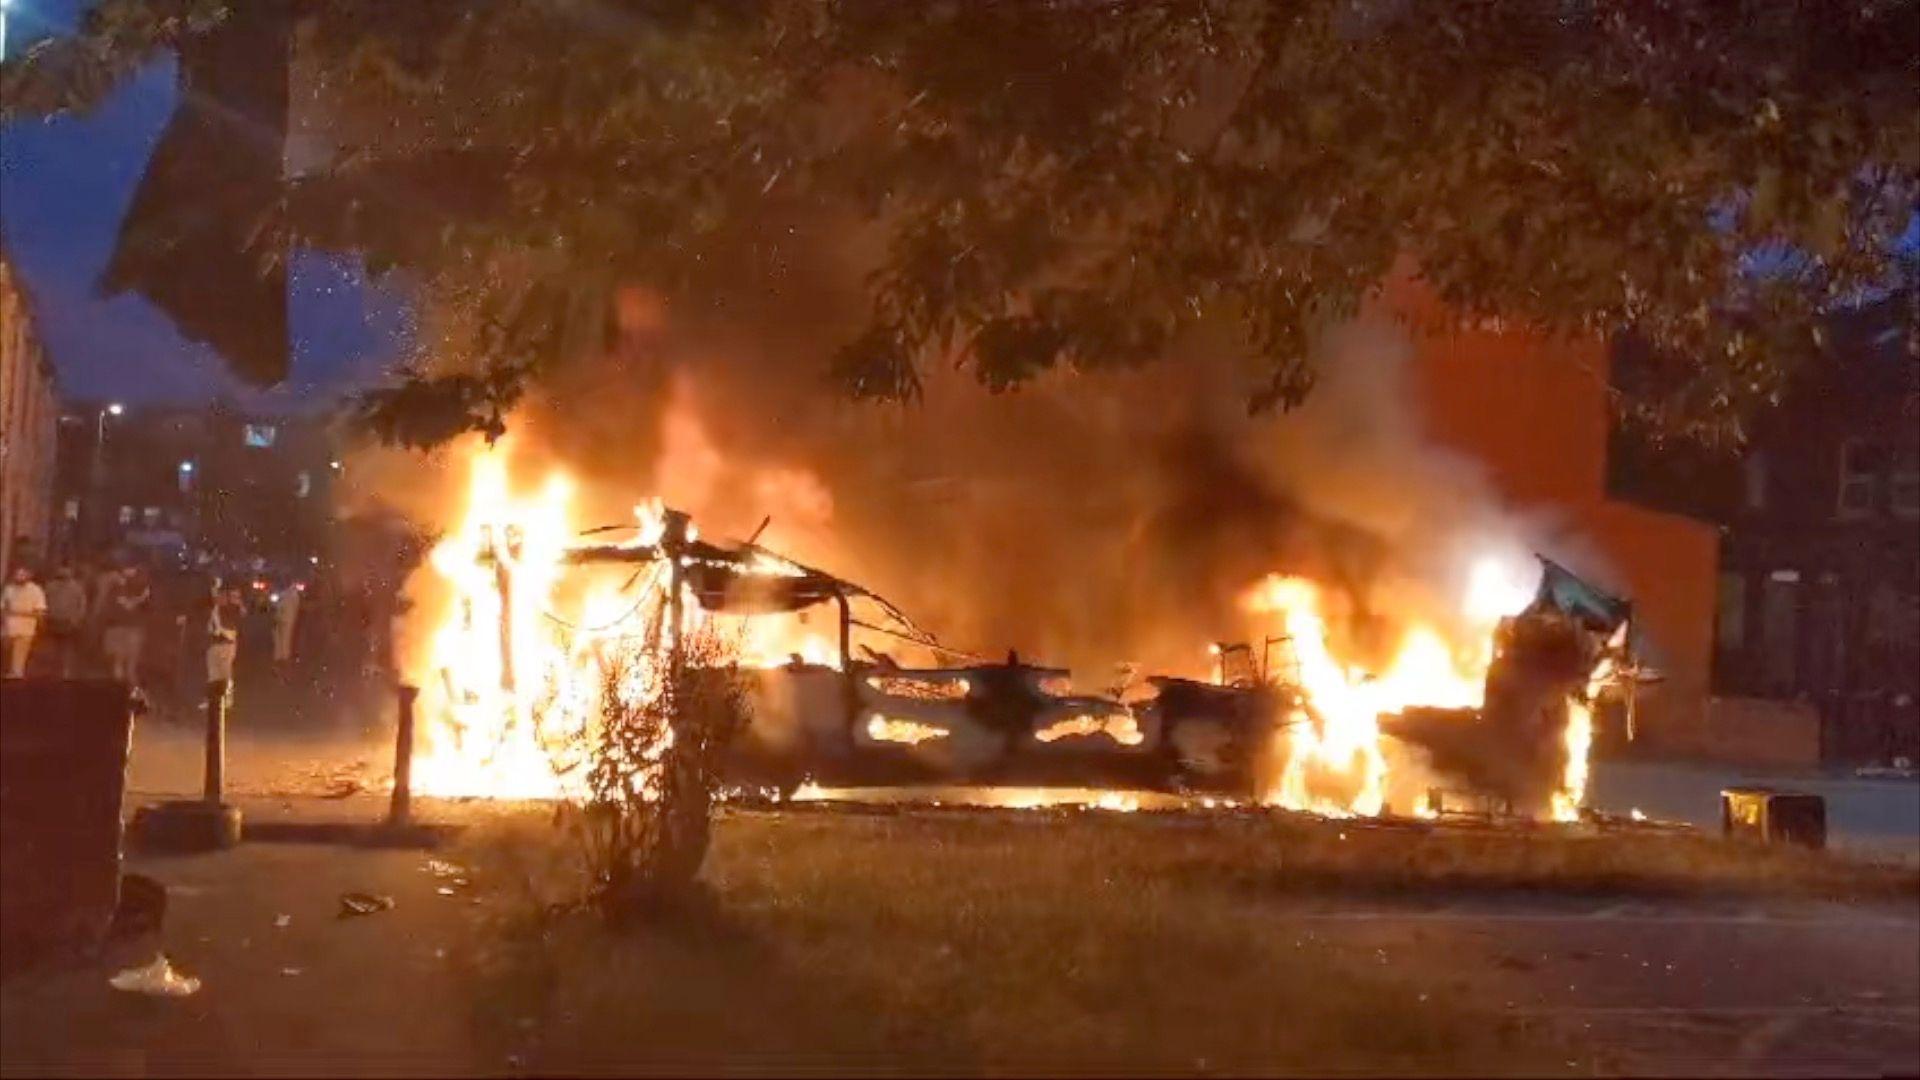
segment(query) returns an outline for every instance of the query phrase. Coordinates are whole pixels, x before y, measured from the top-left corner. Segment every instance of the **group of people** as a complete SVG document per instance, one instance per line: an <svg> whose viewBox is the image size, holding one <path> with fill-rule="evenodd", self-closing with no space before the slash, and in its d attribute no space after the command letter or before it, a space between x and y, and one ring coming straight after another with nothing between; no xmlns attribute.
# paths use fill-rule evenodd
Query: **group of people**
<svg viewBox="0 0 1920 1080"><path fill-rule="evenodd" d="M0 630L4 630L4 671L6 678L24 678L39 649L51 654L36 664L48 673L69 678L94 672L137 686L156 605L155 592L149 572L137 565L106 567L91 576L68 565L57 568L43 583L25 566L14 568L0 596ZM204 645L207 680L230 682L247 604L240 588L214 582L200 601L170 605L179 611L171 621L190 633L197 627ZM275 661L284 665L292 659L301 590L291 585L276 594L273 606L273 649Z"/></svg>
<svg viewBox="0 0 1920 1080"><path fill-rule="evenodd" d="M54 655L50 665L62 677L76 676L89 656L98 655L109 678L135 682L154 594L146 570L136 566L106 568L88 581L71 566L60 566L42 585L26 566L15 567L0 596L0 629L4 630L5 676L15 678L24 676L37 645L42 645Z"/></svg>

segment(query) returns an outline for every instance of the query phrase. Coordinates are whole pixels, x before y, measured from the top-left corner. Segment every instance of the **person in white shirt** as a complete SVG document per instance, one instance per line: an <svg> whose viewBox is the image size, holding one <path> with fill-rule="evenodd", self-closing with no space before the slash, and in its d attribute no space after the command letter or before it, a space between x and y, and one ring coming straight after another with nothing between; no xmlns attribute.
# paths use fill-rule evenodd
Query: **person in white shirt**
<svg viewBox="0 0 1920 1080"><path fill-rule="evenodd" d="M41 586L33 581L27 567L16 567L10 580L0 592L0 628L4 642L5 676L9 678L23 678L34 639L47 612L47 601Z"/></svg>
<svg viewBox="0 0 1920 1080"><path fill-rule="evenodd" d="M207 636L206 671L208 683L224 684L230 693L233 677L240 624L246 612L239 588L224 587L217 595L210 609L205 629Z"/></svg>
<svg viewBox="0 0 1920 1080"><path fill-rule="evenodd" d="M294 638L301 601L301 587L296 583L290 583L275 598L273 610L273 639L274 659L277 664L286 665L292 658Z"/></svg>

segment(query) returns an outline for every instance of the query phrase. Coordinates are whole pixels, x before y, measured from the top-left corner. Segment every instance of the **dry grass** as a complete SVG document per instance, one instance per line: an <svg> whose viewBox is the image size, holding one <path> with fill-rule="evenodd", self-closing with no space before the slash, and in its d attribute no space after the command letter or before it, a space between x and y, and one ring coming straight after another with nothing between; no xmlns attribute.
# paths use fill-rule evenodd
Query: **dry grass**
<svg viewBox="0 0 1920 1080"><path fill-rule="evenodd" d="M1305 949L1285 913L1303 894L1388 893L1507 890L1860 898L1915 894L1913 873L1861 867L1807 853L1747 850L1688 835L1582 836L1393 828L1270 817L1119 816L1065 813L732 813L722 818L708 866L709 900L631 935L612 936L590 918L536 913L568 888L567 856L541 822L529 818L476 831L464 856L507 902L469 960L481 1033L541 1072L655 1071L1224 1072L1325 1071L1534 1072L1562 1065L1543 1033L1491 1019L1463 1003Z"/></svg>
<svg viewBox="0 0 1920 1080"><path fill-rule="evenodd" d="M1283 893L1324 894L1536 893L1674 898L1773 898L1865 901L1920 897L1920 868L1864 863L1796 847L1748 845L1682 829L1637 829L1597 832L1584 828L1541 827L1431 826L1421 823L1334 822L1291 815L1255 815L1238 821L1174 826L1195 831L1204 841L1185 844L1144 843L1137 856L1176 872Z"/></svg>

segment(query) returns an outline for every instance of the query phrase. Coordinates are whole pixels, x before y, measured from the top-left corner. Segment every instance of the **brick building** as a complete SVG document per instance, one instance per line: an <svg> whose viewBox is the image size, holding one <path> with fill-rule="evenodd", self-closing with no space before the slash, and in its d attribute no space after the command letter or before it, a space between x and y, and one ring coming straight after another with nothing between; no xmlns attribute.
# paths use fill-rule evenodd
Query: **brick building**
<svg viewBox="0 0 1920 1080"><path fill-rule="evenodd" d="M1777 409L1759 418L1744 449L1723 453L1684 447L1651 448L1628 432L1617 435L1615 485L1719 525L1722 564L1715 588L1714 701L1730 737L1754 746L1791 739L1803 759L1846 765L1920 760L1920 474L1920 347L1910 295L1838 312L1828 320L1823 354L1804 366ZM1620 361L1630 376L1640 356L1630 342Z"/></svg>
<svg viewBox="0 0 1920 1080"><path fill-rule="evenodd" d="M48 550L53 510L57 447L56 432L59 404L55 373L36 332L35 320L22 282L5 254L0 252L0 566L9 569L17 562L36 565Z"/></svg>
<svg viewBox="0 0 1920 1080"><path fill-rule="evenodd" d="M1636 692L1634 745L1652 752L1721 757L1712 734L1710 700L1718 536L1711 524L1620 496L1609 486L1610 346L1604 340L1547 337L1495 319L1463 326L1411 277L1399 277L1387 290L1386 303L1404 319L1413 335L1414 396L1428 439L1477 461L1508 508L1551 521L1568 546L1554 555L1583 577L1633 601L1636 650L1663 678ZM1619 751L1627 735L1623 715L1605 713L1597 735L1602 752Z"/></svg>

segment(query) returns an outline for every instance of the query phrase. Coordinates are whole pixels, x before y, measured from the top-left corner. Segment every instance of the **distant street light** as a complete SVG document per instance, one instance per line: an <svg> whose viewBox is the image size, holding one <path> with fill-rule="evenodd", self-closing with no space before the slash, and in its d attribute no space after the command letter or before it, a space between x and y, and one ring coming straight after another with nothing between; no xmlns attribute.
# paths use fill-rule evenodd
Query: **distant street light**
<svg viewBox="0 0 1920 1080"><path fill-rule="evenodd" d="M100 515L104 516L104 508L100 506L105 477L104 458L104 444L105 422L108 416L119 417L125 412L124 404L114 401L96 413L96 441L93 457L93 483L96 505L99 509Z"/></svg>

